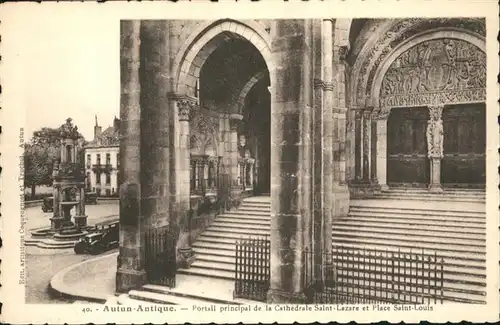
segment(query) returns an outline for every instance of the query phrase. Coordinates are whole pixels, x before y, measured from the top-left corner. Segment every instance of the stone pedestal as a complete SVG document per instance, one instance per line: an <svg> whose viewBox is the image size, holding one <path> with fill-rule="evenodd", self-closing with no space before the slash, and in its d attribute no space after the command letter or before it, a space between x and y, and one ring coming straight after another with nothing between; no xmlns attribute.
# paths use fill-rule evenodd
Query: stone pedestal
<svg viewBox="0 0 500 325"><path fill-rule="evenodd" d="M51 224L51 229L53 230L57 230L61 228L65 220L63 217L57 216L57 217L55 216L50 218Z"/></svg>
<svg viewBox="0 0 500 325"><path fill-rule="evenodd" d="M441 175L441 159L439 158L430 158L430 177L429 190L432 192L438 192L438 193L443 191L442 186L440 181Z"/></svg>
<svg viewBox="0 0 500 325"><path fill-rule="evenodd" d="M303 304L307 303L307 299L304 293L292 293L284 291L273 289L272 289L268 291L267 298L267 303L272 304Z"/></svg>

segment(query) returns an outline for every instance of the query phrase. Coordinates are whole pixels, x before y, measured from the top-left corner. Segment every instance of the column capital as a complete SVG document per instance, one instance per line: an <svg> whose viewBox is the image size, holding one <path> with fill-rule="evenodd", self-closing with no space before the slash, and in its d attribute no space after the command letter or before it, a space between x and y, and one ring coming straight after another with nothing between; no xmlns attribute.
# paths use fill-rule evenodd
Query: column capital
<svg viewBox="0 0 500 325"><path fill-rule="evenodd" d="M313 88L316 89L321 89L325 91L333 91L335 87L334 83L332 82L325 81L320 79L314 79L313 82Z"/></svg>
<svg viewBox="0 0 500 325"><path fill-rule="evenodd" d="M375 108L372 113L372 118L378 120L387 120L390 114L390 109L382 108L384 109L376 108Z"/></svg>
<svg viewBox="0 0 500 325"><path fill-rule="evenodd" d="M179 120L182 121L189 121L193 115L194 111L198 109L198 99L194 97L187 95L181 95L172 93L168 96L177 103Z"/></svg>
<svg viewBox="0 0 500 325"><path fill-rule="evenodd" d="M443 110L445 106L444 104L440 104L436 105L428 105L429 112L430 116L430 120L439 120L441 119Z"/></svg>
<svg viewBox="0 0 500 325"><path fill-rule="evenodd" d="M243 120L243 116L240 114L230 114L229 117L230 123L230 127L231 131L236 132L237 132L242 120Z"/></svg>
<svg viewBox="0 0 500 325"><path fill-rule="evenodd" d="M349 47L346 45L342 45L344 46L339 46L339 52L338 50L339 56L339 61L346 61L348 53L349 53Z"/></svg>

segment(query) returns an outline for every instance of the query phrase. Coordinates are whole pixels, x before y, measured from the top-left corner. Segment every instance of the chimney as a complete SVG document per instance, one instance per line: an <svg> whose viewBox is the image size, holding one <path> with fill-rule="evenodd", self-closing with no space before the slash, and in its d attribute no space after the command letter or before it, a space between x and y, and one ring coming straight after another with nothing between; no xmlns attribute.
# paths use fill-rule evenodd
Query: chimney
<svg viewBox="0 0 500 325"><path fill-rule="evenodd" d="M119 132L120 126L120 120L116 117L115 116L113 124L114 130L117 134Z"/></svg>
<svg viewBox="0 0 500 325"><path fill-rule="evenodd" d="M94 140L95 140L101 135L102 131L102 127L98 125L97 118L96 114L95 116L95 120L94 133Z"/></svg>

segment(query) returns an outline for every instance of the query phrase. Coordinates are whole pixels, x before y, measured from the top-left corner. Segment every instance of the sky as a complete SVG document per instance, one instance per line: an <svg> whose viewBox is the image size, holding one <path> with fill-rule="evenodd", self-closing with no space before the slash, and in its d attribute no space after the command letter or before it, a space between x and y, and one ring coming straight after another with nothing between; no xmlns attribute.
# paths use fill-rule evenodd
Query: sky
<svg viewBox="0 0 500 325"><path fill-rule="evenodd" d="M26 115L25 133L28 141L34 131L42 127L57 127L64 123L67 117L71 117L86 140L92 140L96 114L100 125L104 128L111 125L115 116L119 117L119 98L120 92L119 69L119 24L108 24L101 16L91 20L87 15L77 15L59 16L57 20L42 12L38 15L30 16L30 28L25 28L16 36L16 55L23 60L24 70L23 90Z"/></svg>

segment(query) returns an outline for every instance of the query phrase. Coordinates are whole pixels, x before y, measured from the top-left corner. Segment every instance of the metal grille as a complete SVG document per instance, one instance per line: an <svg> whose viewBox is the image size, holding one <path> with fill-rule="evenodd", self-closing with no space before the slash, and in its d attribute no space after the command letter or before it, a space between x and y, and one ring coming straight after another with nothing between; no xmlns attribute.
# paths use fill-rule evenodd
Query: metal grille
<svg viewBox="0 0 500 325"><path fill-rule="evenodd" d="M395 304L420 304L443 303L444 293L443 275L444 262L437 254L411 253L388 251L380 251L368 249L359 249L340 247L335 247L332 253L321 253L320 257L323 262L318 265L313 262L318 260L318 255L308 250L304 251L305 263L305 291L310 303L335 304L361 304L365 303L376 304L390 303Z"/></svg>
<svg viewBox="0 0 500 325"><path fill-rule="evenodd" d="M148 282L152 284L164 285L174 289L176 282L176 270L177 266L176 261L176 238L170 231L169 227L161 227L163 228L152 229L146 232L145 237L145 241L146 245L145 250L145 266Z"/></svg>
<svg viewBox="0 0 500 325"><path fill-rule="evenodd" d="M261 301L266 301L267 293L270 282L270 241L267 236L263 238L255 238L238 241L236 244L235 282L233 297Z"/></svg>

